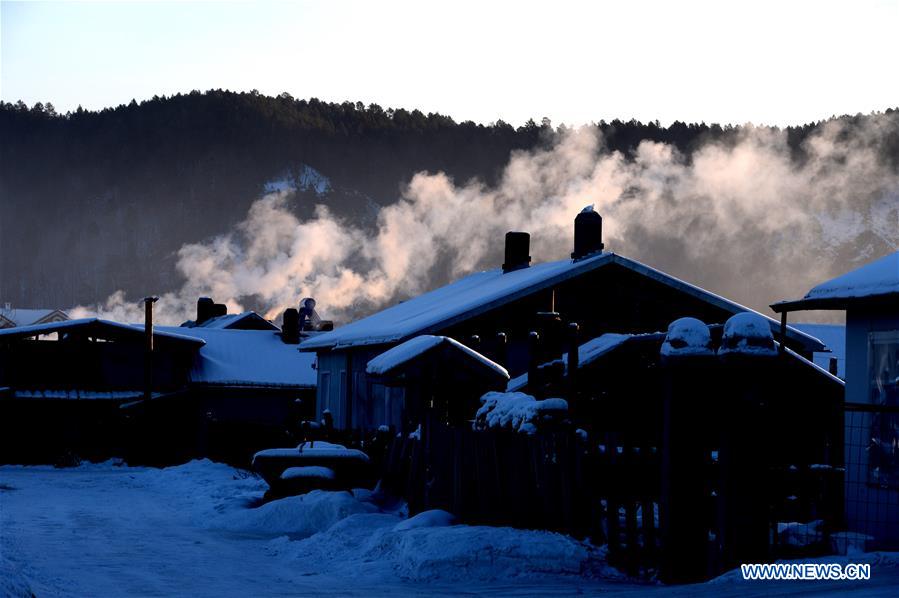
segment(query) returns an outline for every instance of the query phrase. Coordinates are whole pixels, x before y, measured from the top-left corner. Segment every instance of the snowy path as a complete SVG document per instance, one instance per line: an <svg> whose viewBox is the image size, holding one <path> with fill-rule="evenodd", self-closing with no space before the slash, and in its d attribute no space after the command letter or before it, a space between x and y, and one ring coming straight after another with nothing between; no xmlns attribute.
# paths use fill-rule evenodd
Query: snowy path
<svg viewBox="0 0 899 598"><path fill-rule="evenodd" d="M249 596L506 595L517 596L594 594L713 595L763 595L774 588L725 578L702 586L668 588L576 575L578 565L592 561L592 573L607 573L579 544L556 534L461 526L395 531L399 519L345 493L320 493L273 503L261 509L246 508L261 495L264 484L224 466L205 461L165 470L92 465L71 469L0 467L0 594L15 594L12 574L24 580L38 598L61 596ZM838 585L795 583L776 586L779 592L831 591L835 596L851 589L870 594L892 595L899 584L899 567L877 568L874 582Z"/></svg>

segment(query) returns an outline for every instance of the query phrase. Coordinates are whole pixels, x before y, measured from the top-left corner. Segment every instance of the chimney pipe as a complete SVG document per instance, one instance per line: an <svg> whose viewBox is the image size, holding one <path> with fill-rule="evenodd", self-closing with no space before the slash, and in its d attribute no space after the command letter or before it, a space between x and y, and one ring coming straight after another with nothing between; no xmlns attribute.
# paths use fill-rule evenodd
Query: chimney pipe
<svg viewBox="0 0 899 598"><path fill-rule="evenodd" d="M214 302L212 298L206 297L200 297L197 302L197 311L195 325L199 326L212 317Z"/></svg>
<svg viewBox="0 0 899 598"><path fill-rule="evenodd" d="M154 303L160 299L156 296L148 296L143 299L145 310L145 349L144 372L144 400L150 400L152 395L153 376L152 378L154 345L153 330L153 309Z"/></svg>
<svg viewBox="0 0 899 598"><path fill-rule="evenodd" d="M283 314L282 329L281 337L284 343L295 344L299 343L300 333L300 319L298 310L295 308L287 308Z"/></svg>
<svg viewBox="0 0 899 598"><path fill-rule="evenodd" d="M528 267L531 260L529 253L529 245L530 237L529 233L511 231L506 233L505 238L505 259L502 268L504 273Z"/></svg>
<svg viewBox="0 0 899 598"><path fill-rule="evenodd" d="M582 210L575 219L574 244L574 250L570 257L575 260L579 260L603 251L604 245L602 242L602 217L593 209L593 205L589 205Z"/></svg>

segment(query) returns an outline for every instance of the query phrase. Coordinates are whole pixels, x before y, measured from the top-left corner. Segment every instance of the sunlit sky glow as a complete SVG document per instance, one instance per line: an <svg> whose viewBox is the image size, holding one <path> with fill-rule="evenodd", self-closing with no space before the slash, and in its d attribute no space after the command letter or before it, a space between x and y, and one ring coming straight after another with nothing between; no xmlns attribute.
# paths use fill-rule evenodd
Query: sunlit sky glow
<svg viewBox="0 0 899 598"><path fill-rule="evenodd" d="M682 2L658 1L506 3L453 1L449 2L1 2L0 7L0 99L51 102L61 111L108 106L196 89L258 90L271 96L286 91L296 97L373 102L386 107L418 108L485 123L501 118L514 124L546 116L570 124L622 118L765 124L802 123L836 114L866 112L899 106L896 33L899 28L899 0L835 2L748 1Z"/></svg>

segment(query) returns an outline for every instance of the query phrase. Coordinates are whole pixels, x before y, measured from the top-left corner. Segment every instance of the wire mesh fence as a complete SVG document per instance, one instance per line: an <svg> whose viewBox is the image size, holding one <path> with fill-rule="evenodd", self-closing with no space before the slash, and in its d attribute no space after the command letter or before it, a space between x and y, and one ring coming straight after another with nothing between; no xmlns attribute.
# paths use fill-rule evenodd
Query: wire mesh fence
<svg viewBox="0 0 899 598"><path fill-rule="evenodd" d="M871 550L899 550L899 406L859 404L846 403L845 412L845 530L835 538L836 550L841 553L851 548Z"/></svg>

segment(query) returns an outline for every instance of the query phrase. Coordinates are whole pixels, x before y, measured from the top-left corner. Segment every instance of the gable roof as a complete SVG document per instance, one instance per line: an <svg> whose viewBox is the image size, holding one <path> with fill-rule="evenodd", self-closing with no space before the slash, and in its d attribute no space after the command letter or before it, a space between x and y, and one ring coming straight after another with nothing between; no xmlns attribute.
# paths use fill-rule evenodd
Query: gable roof
<svg viewBox="0 0 899 598"><path fill-rule="evenodd" d="M58 332L75 331L82 331L88 335L103 338L113 338L120 337L139 338L144 336L144 329L142 325L125 324L97 318L85 318L80 319L3 329L0 329L0 340L34 337ZM164 339L198 347L204 344L204 340L190 336L165 330L160 327L154 327L154 338Z"/></svg>
<svg viewBox="0 0 899 598"><path fill-rule="evenodd" d="M239 314L228 314L211 318L198 325L192 320L185 322L182 327L194 328L223 329L260 330L280 331L280 328L253 311L247 311Z"/></svg>
<svg viewBox="0 0 899 598"><path fill-rule="evenodd" d="M899 250L847 273L815 286L800 300L779 302L771 306L776 312L793 311L809 309L846 309L850 303L861 301L881 301L886 302L899 299Z"/></svg>
<svg viewBox="0 0 899 598"><path fill-rule="evenodd" d="M579 260L564 260L543 263L506 273L499 269L475 273L450 284L421 295L301 343L301 350L324 350L399 342L416 335L437 332L447 327L523 297L554 286L568 279L614 264L621 266L718 307L733 314L753 310L633 260L608 252ZM820 351L825 349L818 339L789 327L788 337L801 343L810 351ZM773 331L779 329L779 323L764 315L770 321Z"/></svg>
<svg viewBox="0 0 899 598"><path fill-rule="evenodd" d="M441 360L461 359L504 381L508 381L509 375L506 369L474 350L449 337L443 336L420 335L402 343L382 353L367 363L366 372L375 375L384 376L401 369L407 364L420 358L425 355L434 351L442 351Z"/></svg>
<svg viewBox="0 0 899 598"><path fill-rule="evenodd" d="M284 343L279 332L264 330L221 329L198 327L193 328L161 327L163 331L191 337L204 343L200 349L190 374L191 383L226 386L293 387L313 388L317 382L317 373L314 367L316 356L310 353L299 353L297 345Z"/></svg>
<svg viewBox="0 0 899 598"><path fill-rule="evenodd" d="M63 311L56 309L32 309L8 308L0 308L0 325L6 322L6 326L26 326L34 324L47 323L54 321L68 320L69 316Z"/></svg>

